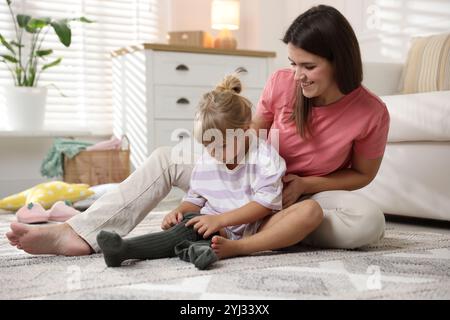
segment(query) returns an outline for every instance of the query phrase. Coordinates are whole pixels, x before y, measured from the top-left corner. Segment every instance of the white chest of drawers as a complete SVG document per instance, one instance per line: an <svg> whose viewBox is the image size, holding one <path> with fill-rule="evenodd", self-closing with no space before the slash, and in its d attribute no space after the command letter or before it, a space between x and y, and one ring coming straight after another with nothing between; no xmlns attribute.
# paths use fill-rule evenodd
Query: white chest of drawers
<svg viewBox="0 0 450 320"><path fill-rule="evenodd" d="M276 53L268 52L235 50L227 51L212 49L175 47L167 45L151 44L146 44L142 46L118 50L113 55L113 75L114 131L116 135L127 134L130 140L132 149L132 162L135 167L140 165L151 153L156 148L162 146L173 146L181 139L192 133L194 115L199 100L203 94L213 89L225 75L233 73L240 67L243 71L240 78L243 84L243 94L256 106L265 84L270 74L273 70L273 59Z"/></svg>

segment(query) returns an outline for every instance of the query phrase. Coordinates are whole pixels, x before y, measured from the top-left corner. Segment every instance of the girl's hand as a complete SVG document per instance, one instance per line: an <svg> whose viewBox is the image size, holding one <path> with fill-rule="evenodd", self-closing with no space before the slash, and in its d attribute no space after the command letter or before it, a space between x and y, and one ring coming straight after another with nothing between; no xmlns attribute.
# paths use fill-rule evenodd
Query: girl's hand
<svg viewBox="0 0 450 320"><path fill-rule="evenodd" d="M198 216L191 219L186 223L186 227L188 227L193 225L193 229L196 231L206 239L207 238L214 233L218 231L222 228L221 221L220 217L215 215L201 215L203 216Z"/></svg>
<svg viewBox="0 0 450 320"><path fill-rule="evenodd" d="M161 225L162 230L166 230L177 224L182 221L183 217L183 215L181 212L176 209L169 213L165 216Z"/></svg>
<svg viewBox="0 0 450 320"><path fill-rule="evenodd" d="M283 208L287 208L296 202L305 191L306 189L305 183L303 182L302 178L296 175L289 174L283 177L283 181L284 185L282 196Z"/></svg>

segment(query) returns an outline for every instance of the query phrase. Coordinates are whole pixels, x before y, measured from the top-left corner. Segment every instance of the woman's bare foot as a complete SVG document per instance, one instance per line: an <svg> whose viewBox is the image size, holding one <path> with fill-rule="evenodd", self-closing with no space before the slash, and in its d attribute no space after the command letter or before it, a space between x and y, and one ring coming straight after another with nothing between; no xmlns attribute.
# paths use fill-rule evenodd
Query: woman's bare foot
<svg viewBox="0 0 450 320"><path fill-rule="evenodd" d="M70 256L74 256L87 255L93 252L92 248L66 223L53 225L39 226L31 226L21 223L13 222L11 225L11 231L6 234L11 244L31 254L50 254Z"/></svg>
<svg viewBox="0 0 450 320"><path fill-rule="evenodd" d="M211 241L211 247L219 259L224 259L237 256L244 255L247 253L244 251L240 240L230 240L220 236L214 236Z"/></svg>
<svg viewBox="0 0 450 320"><path fill-rule="evenodd" d="M19 238L17 236L13 231L10 231L6 233L6 237L8 238L10 245L15 246L19 249L23 250L19 242Z"/></svg>

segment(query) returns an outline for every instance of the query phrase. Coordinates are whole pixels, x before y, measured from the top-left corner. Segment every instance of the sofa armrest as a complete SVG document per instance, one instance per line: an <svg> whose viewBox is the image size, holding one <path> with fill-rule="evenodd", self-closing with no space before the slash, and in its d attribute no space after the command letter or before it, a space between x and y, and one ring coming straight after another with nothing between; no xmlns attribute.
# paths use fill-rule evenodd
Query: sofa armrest
<svg viewBox="0 0 450 320"><path fill-rule="evenodd" d="M450 174L450 142L401 142L388 144L379 172L371 184L354 192L361 194L376 203L384 213L406 216L450 221L450 182L448 178Z"/></svg>
<svg viewBox="0 0 450 320"><path fill-rule="evenodd" d="M369 62L365 62L363 65L363 70L364 76L363 85L378 96L387 95L398 94L403 70L403 64L399 63L391 63Z"/></svg>

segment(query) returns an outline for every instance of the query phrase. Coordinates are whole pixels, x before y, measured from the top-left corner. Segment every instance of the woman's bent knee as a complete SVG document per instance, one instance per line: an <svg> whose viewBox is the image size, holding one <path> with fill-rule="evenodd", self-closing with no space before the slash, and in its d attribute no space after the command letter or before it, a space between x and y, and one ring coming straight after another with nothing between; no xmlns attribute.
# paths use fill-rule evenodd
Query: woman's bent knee
<svg viewBox="0 0 450 320"><path fill-rule="evenodd" d="M169 160L171 155L171 147L167 147L163 146L164 147L159 147L153 150L153 151L150 156L152 158L162 159L166 159Z"/></svg>
<svg viewBox="0 0 450 320"><path fill-rule="evenodd" d="M305 241L305 243L315 246L327 248L354 249L377 243L384 237L385 223L384 213L376 206L372 206L370 202L365 206L345 206L333 209L329 208L325 209L325 214L322 222Z"/></svg>
<svg viewBox="0 0 450 320"><path fill-rule="evenodd" d="M370 208L361 212L359 218L352 224L350 224L351 228L348 229L346 234L341 234L341 236L345 236L347 238L342 239L342 246L349 249L353 249L377 243L384 237L385 225L385 220L383 212L377 208Z"/></svg>
<svg viewBox="0 0 450 320"><path fill-rule="evenodd" d="M367 211L364 216L366 221L364 222L367 227L368 233L370 236L369 240L372 241L367 244L369 244L380 241L384 237L385 227L385 217L383 212L378 208Z"/></svg>

